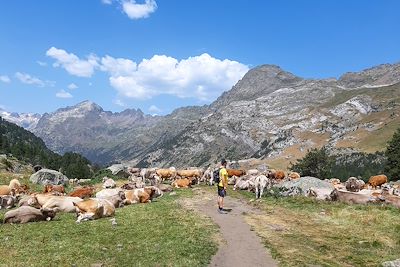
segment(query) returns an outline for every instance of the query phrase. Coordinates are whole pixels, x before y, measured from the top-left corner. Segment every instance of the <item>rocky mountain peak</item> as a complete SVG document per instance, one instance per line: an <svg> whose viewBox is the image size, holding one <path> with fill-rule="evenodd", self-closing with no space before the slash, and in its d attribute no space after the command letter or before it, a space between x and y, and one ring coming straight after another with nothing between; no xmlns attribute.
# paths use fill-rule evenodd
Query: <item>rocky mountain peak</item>
<svg viewBox="0 0 400 267"><path fill-rule="evenodd" d="M338 85L345 88L352 88L373 87L377 87L391 85L395 84L400 82L400 62L395 64L383 64L370 68L364 70L360 72L348 72L341 76L338 81Z"/></svg>
<svg viewBox="0 0 400 267"><path fill-rule="evenodd" d="M95 103L91 101L88 100L81 102L70 108L77 109L78 109L82 111L103 111L102 107Z"/></svg>
<svg viewBox="0 0 400 267"><path fill-rule="evenodd" d="M220 107L235 101L241 101L245 100L248 101L256 99L261 96L265 96L279 89L283 88L292 87L304 80L303 79L289 72L285 71L281 68L279 66L266 64L254 68L248 71L244 76L231 90L224 93L212 104L212 107Z"/></svg>

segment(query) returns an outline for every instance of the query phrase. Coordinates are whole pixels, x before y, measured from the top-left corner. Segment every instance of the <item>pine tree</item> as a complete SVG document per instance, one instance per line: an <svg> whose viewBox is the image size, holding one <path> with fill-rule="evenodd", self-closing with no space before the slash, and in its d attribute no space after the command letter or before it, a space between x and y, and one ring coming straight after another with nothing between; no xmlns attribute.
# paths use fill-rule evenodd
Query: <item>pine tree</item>
<svg viewBox="0 0 400 267"><path fill-rule="evenodd" d="M399 180L400 178L400 128L398 128L396 132L394 134L392 138L388 143L387 150L386 148L385 154L387 158L387 163L385 167L385 172L390 180Z"/></svg>
<svg viewBox="0 0 400 267"><path fill-rule="evenodd" d="M292 171L299 172L303 176L309 176L316 177L321 179L330 178L331 174L331 170L334 162L334 158L328 154L326 148L324 147L320 149L315 148L308 150L307 154L301 159L297 160L296 163L291 165L290 168Z"/></svg>

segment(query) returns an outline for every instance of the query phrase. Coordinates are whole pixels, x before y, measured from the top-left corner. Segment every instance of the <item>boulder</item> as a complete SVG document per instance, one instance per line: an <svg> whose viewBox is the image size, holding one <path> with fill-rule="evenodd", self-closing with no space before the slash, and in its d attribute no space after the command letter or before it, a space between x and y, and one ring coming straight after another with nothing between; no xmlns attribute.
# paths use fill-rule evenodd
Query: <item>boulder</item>
<svg viewBox="0 0 400 267"><path fill-rule="evenodd" d="M302 195L306 196L307 192L311 189L325 189L333 191L335 189L333 185L327 182L314 177L306 176L295 180L287 181L277 184L273 186L274 190L278 192L279 195L284 196L291 196Z"/></svg>
<svg viewBox="0 0 400 267"><path fill-rule="evenodd" d="M382 263L382 266L385 267L400 267L400 259L396 259L398 260L391 261L387 261Z"/></svg>
<svg viewBox="0 0 400 267"><path fill-rule="evenodd" d="M125 165L121 164L115 164L107 168L109 170L113 173L111 174L122 178L127 178L131 175L130 174L127 170L127 167Z"/></svg>
<svg viewBox="0 0 400 267"><path fill-rule="evenodd" d="M46 169L42 169L37 172L33 174L30 176L30 180L32 183L46 185L46 184L57 185L67 185L69 181L69 180L65 175L60 172L54 170Z"/></svg>

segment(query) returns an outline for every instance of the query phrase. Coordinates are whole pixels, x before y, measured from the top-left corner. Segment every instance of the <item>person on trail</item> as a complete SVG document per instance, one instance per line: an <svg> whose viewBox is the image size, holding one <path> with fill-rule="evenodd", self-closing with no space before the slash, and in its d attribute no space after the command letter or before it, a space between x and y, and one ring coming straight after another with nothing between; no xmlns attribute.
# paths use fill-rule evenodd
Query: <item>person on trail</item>
<svg viewBox="0 0 400 267"><path fill-rule="evenodd" d="M218 201L217 199L219 209L218 210L219 213L224 214L225 212L223 208L224 202L224 198L226 195L226 191L228 183L228 174L226 168L227 163L225 159L222 159L221 162L221 166L219 170L219 182L217 186L218 190Z"/></svg>

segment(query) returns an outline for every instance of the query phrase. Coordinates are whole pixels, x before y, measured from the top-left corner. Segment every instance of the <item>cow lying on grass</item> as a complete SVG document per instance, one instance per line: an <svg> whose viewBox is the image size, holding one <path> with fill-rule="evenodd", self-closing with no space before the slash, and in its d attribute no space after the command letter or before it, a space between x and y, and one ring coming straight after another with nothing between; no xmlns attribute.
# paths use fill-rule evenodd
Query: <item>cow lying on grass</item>
<svg viewBox="0 0 400 267"><path fill-rule="evenodd" d="M73 203L77 215L77 219L76 223L80 223L82 221L92 220L101 218L114 216L115 212L115 206L109 200L105 199L92 198L77 203Z"/></svg>
<svg viewBox="0 0 400 267"><path fill-rule="evenodd" d="M54 218L56 213L55 211L51 210L41 209L37 209L33 207L28 206L24 206L7 212L4 217L4 223L24 223L40 221L48 221Z"/></svg>
<svg viewBox="0 0 400 267"><path fill-rule="evenodd" d="M57 212L65 212L70 213L75 212L75 206L73 205L74 201L76 203L82 201L82 199L77 197L62 196L58 196L43 194L32 194L30 198L26 201L26 204L30 206L40 206L44 209L49 210L47 209L51 209Z"/></svg>
<svg viewBox="0 0 400 267"><path fill-rule="evenodd" d="M152 187L148 187L137 189L129 190L125 191L125 199L124 203L128 205L130 204L143 203L150 203L155 196L156 198L158 193L159 194L154 186L150 186Z"/></svg>

